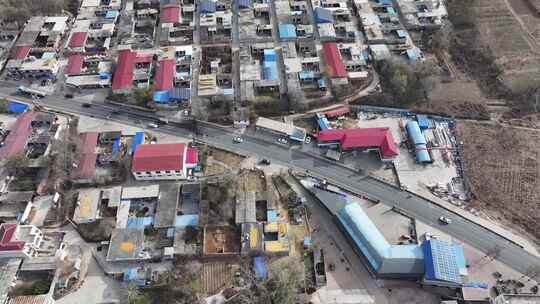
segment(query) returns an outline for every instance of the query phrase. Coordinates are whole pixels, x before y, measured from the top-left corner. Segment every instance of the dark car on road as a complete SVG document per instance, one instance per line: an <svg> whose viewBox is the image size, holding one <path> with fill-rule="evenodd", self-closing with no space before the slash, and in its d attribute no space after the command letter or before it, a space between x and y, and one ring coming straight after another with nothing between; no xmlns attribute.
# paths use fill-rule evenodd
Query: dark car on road
<svg viewBox="0 0 540 304"><path fill-rule="evenodd" d="M89 103L84 103L83 102L82 107L86 108L90 108L91 106L91 104Z"/></svg>

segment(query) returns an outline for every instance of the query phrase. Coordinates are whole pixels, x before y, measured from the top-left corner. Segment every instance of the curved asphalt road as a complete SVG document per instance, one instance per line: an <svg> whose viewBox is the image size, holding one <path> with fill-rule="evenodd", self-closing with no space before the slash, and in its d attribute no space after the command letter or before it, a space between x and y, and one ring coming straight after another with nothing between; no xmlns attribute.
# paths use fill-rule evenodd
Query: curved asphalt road
<svg viewBox="0 0 540 304"><path fill-rule="evenodd" d="M267 158L296 170L303 171L309 170L310 174L323 178L336 185L355 193L363 193L370 198L379 200L384 204L399 208L411 216L428 224L432 225L454 237L484 252L490 252L496 247L501 248L497 259L523 274L533 265L540 265L540 258L529 253L519 246L492 232L425 199L375 179L360 175L351 169L300 150L264 140L251 136L244 135L244 142L240 144L233 143L232 139L235 135L234 130L216 127L206 123L198 125L199 132L205 136L195 136L198 140L215 146L262 158ZM158 118L152 113L148 113L106 104L96 104L89 108L82 108L80 103L73 100L60 97L47 97L42 100L42 104L50 108L71 113L132 124L155 122ZM164 125L155 131L179 136L190 137L194 136L191 131L170 125ZM454 222L450 225L442 226L437 223L440 216L450 217ZM0 87L0 95L11 97L9 93L13 92L13 88ZM119 115L111 115L111 110L119 110Z"/></svg>

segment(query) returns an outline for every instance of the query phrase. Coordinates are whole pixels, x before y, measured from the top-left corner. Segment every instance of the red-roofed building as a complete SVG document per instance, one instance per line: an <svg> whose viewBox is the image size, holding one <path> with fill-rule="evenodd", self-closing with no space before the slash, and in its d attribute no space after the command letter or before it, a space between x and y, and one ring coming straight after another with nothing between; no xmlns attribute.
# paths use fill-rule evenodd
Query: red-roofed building
<svg viewBox="0 0 540 304"><path fill-rule="evenodd" d="M112 81L112 87L113 93L121 94L130 92L133 86L133 82L134 68L136 53L129 50L120 50L118 56L116 70L115 70Z"/></svg>
<svg viewBox="0 0 540 304"><path fill-rule="evenodd" d="M84 51L84 47L86 42L87 37L87 33L85 32L74 32L71 36L70 41L69 39L68 47L71 51L75 51L80 52Z"/></svg>
<svg viewBox="0 0 540 304"><path fill-rule="evenodd" d="M15 51L13 54L12 59L19 60L25 59L28 55L29 54L32 47L31 45L23 45L15 47Z"/></svg>
<svg viewBox="0 0 540 304"><path fill-rule="evenodd" d="M337 129L320 131L317 138L319 146L338 146L342 151L346 151L358 149L365 150L377 150L380 156L382 161L390 161L399 155L399 150L389 129L387 128L354 128L350 129Z"/></svg>
<svg viewBox="0 0 540 304"><path fill-rule="evenodd" d="M170 144L144 144L138 145L133 157L132 168L132 172L136 180L157 180L170 179L174 180L187 178L188 169L197 166L197 154L196 149L187 148L185 144L176 143Z"/></svg>
<svg viewBox="0 0 540 304"><path fill-rule="evenodd" d="M161 23L180 23L181 21L181 10L180 6L168 6L161 9L160 20Z"/></svg>
<svg viewBox="0 0 540 304"><path fill-rule="evenodd" d="M74 181L80 183L91 183L94 179L94 173L96 164L97 156L97 151L96 151L99 133L94 132L81 133L82 140L81 151L79 156L79 160L76 167L73 171L71 176Z"/></svg>
<svg viewBox="0 0 540 304"><path fill-rule="evenodd" d="M349 106L343 106L326 112L323 114L328 118L333 118L345 115L349 113L350 111L350 110Z"/></svg>
<svg viewBox="0 0 540 304"><path fill-rule="evenodd" d="M43 241L43 235L39 228L31 225L6 224L8 223L0 225L0 258L11 257L18 257L23 258L28 257L32 257L34 254L40 247Z"/></svg>
<svg viewBox="0 0 540 304"><path fill-rule="evenodd" d="M31 112L26 112L19 116L15 124L6 138L2 147L0 147L0 159L2 159L13 156L20 153L24 153L30 136L32 131L31 125L35 115Z"/></svg>
<svg viewBox="0 0 540 304"><path fill-rule="evenodd" d="M332 42L324 42L323 45L323 56L324 62L327 68L329 78L347 78L348 75L339 50L336 43Z"/></svg>
<svg viewBox="0 0 540 304"><path fill-rule="evenodd" d="M75 75L80 74L83 66L84 60L84 55L80 54L73 54L69 56L67 65L65 70L65 74L68 75Z"/></svg>
<svg viewBox="0 0 540 304"><path fill-rule="evenodd" d="M175 59L166 59L160 61L157 66L155 77L155 91L166 91L170 90L173 86L174 76L175 71L176 63Z"/></svg>

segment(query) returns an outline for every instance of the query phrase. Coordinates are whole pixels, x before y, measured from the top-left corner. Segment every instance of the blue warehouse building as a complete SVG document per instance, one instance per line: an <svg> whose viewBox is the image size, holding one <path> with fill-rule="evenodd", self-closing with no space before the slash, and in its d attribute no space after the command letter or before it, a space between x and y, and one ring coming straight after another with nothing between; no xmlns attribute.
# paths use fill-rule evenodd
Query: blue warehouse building
<svg viewBox="0 0 540 304"><path fill-rule="evenodd" d="M416 161L419 163L429 163L432 161L427 148L427 142L425 138L417 121L409 121L406 126L407 133L415 147Z"/></svg>

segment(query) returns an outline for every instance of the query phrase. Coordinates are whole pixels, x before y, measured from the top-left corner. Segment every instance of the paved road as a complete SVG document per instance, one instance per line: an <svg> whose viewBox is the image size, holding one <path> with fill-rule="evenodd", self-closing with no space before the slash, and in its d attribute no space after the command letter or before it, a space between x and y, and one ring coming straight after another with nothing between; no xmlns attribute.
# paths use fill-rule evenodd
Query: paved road
<svg viewBox="0 0 540 304"><path fill-rule="evenodd" d="M255 136L244 135L244 143L236 144L232 141L234 134L232 129L214 127L208 124L199 124L199 132L206 135L197 139L213 145L241 153L269 159L294 169L303 171L309 170L310 174L324 178L330 182L351 191L364 194L385 204L398 207L410 215L426 223L434 226L448 234L471 245L484 252L492 251L496 247L501 249L498 259L517 271L524 272L532 265L540 265L540 258L532 255L513 243L500 236L445 209L421 197L414 195L395 187L372 178L362 176L350 169L296 148L291 148L261 139ZM51 108L65 111L81 115L89 115L129 124L146 123L157 120L154 115L143 112L121 109L119 115L110 116L114 106L97 104L89 108L83 108L76 101L59 97L48 97L43 99L43 104ZM178 136L192 137L193 133L189 130L182 129L171 125L163 125L158 131ZM441 216L451 217L453 221L452 225L440 226L437 219ZM7 87L0 87L0 95L8 95L15 89Z"/></svg>

